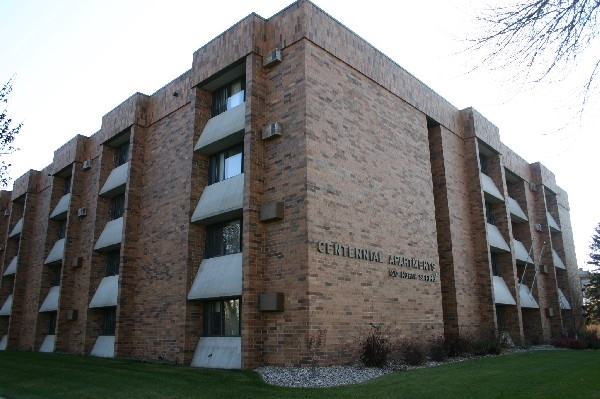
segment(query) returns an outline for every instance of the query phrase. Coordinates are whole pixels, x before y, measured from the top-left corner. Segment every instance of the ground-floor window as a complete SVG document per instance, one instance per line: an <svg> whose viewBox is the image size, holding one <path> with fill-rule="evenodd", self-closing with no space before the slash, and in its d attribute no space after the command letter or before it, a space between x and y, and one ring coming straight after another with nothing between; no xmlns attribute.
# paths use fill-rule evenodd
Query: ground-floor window
<svg viewBox="0 0 600 399"><path fill-rule="evenodd" d="M503 306L497 305L496 306L496 314L498 329L498 331L503 331L505 328L504 309Z"/></svg>
<svg viewBox="0 0 600 399"><path fill-rule="evenodd" d="M224 299L205 302L205 311L204 318L205 322L204 331L205 336L240 336L240 298L235 299Z"/></svg>
<svg viewBox="0 0 600 399"><path fill-rule="evenodd" d="M56 324L57 316L57 312L49 312L49 318L48 331L48 335L55 335L56 331Z"/></svg>
<svg viewBox="0 0 600 399"><path fill-rule="evenodd" d="M102 336L114 336L116 327L116 307L103 308L102 327Z"/></svg>

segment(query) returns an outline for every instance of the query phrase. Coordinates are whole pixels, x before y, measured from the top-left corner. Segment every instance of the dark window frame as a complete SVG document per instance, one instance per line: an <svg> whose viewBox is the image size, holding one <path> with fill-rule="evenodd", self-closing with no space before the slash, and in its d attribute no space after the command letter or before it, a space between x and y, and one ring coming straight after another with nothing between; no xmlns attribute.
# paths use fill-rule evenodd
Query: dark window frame
<svg viewBox="0 0 600 399"><path fill-rule="evenodd" d="M205 258L205 259L239 253L242 251L242 232L243 228L242 221L242 217L236 218L206 226ZM237 248L235 241L231 242L227 242L227 228L235 226L235 225L239 225L239 233L237 236Z"/></svg>
<svg viewBox="0 0 600 399"><path fill-rule="evenodd" d="M204 312L204 336L211 337L237 337L241 335L241 297L233 297L209 301L205 301ZM228 323L227 316L231 316L232 314L238 319L236 324ZM228 313L226 309L233 309L234 313ZM215 311L216 307L220 309L216 313ZM227 306L233 302L234 306Z"/></svg>
<svg viewBox="0 0 600 399"><path fill-rule="evenodd" d="M119 249L115 250L106 252L105 277L113 276L119 274L120 260L120 250Z"/></svg>
<svg viewBox="0 0 600 399"><path fill-rule="evenodd" d="M125 194L123 193L111 198L110 206L109 208L110 220L114 220L119 218L123 216L124 212L125 204Z"/></svg>
<svg viewBox="0 0 600 399"><path fill-rule="evenodd" d="M114 336L116 329L116 307L102 308L101 331L101 336Z"/></svg>
<svg viewBox="0 0 600 399"><path fill-rule="evenodd" d="M233 96L241 92L243 97L243 103L245 100L246 76L244 75L236 78L212 92L212 97L211 116L214 117L230 109L227 104L229 99Z"/></svg>
<svg viewBox="0 0 600 399"><path fill-rule="evenodd" d="M501 276L500 269L500 262L499 255L496 253L491 252L493 253L490 254L491 260L492 272L493 276Z"/></svg>
<svg viewBox="0 0 600 399"><path fill-rule="evenodd" d="M47 335L56 335L57 314L57 313L58 312L54 311L53 312L49 312L48 333Z"/></svg>
<svg viewBox="0 0 600 399"><path fill-rule="evenodd" d="M129 158L129 149L130 145L129 141L127 141L116 147L115 164L115 168L120 166L128 162Z"/></svg>
<svg viewBox="0 0 600 399"><path fill-rule="evenodd" d="M487 201L485 201L486 221L487 223L492 225L496 225L496 222L495 217L493 211L493 204Z"/></svg>
<svg viewBox="0 0 600 399"><path fill-rule="evenodd" d="M66 195L70 193L71 191L72 177L71 175L64 178L64 182L63 195Z"/></svg>
<svg viewBox="0 0 600 399"><path fill-rule="evenodd" d="M244 173L244 155L243 144L240 143L210 156L209 161L209 175L208 186L238 175ZM225 176L227 160L237 156L239 153L241 157L239 173L226 177Z"/></svg>
<svg viewBox="0 0 600 399"><path fill-rule="evenodd" d="M488 158L486 155L479 153L480 167L481 172L487 175L489 175L489 165Z"/></svg>
<svg viewBox="0 0 600 399"><path fill-rule="evenodd" d="M59 223L58 234L58 238L59 240L65 238L66 236L67 224L67 220L65 219L66 220L61 220L57 223Z"/></svg>

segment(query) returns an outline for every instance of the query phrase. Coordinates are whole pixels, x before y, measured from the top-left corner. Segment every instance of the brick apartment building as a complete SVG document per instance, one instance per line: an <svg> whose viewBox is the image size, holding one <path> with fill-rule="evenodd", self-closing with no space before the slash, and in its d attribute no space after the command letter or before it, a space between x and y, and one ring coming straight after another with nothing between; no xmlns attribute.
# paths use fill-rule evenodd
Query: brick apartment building
<svg viewBox="0 0 600 399"><path fill-rule="evenodd" d="M500 142L498 129L472 108L459 110L312 3L300 0L267 20L253 13L195 52L191 69L151 95L136 93L102 118L102 129L89 137L78 135L54 152L53 162L41 171L31 170L16 180L12 191L0 195L0 262L0 348L170 361L201 367L248 368L263 365L304 365L310 361L304 342L307 333L326 328L325 364L345 363L370 324L383 325L396 337L423 339L460 333L479 335L492 331L508 333L514 342L546 340L576 326L581 301L567 195L555 182L554 175L539 163L529 164Z"/></svg>

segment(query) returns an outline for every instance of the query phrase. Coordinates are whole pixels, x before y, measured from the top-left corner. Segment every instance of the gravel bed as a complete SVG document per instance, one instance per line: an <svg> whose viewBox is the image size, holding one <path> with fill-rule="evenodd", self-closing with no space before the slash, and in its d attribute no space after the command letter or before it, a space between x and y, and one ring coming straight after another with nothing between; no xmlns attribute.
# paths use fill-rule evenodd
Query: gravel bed
<svg viewBox="0 0 600 399"><path fill-rule="evenodd" d="M359 383L384 375L397 371L402 371L464 361L470 358L449 358L441 362L429 361L422 365L418 366L409 366L401 364L391 364L389 368L370 368L359 365L320 367L313 368L309 367L280 367L268 366L257 368L256 370L265 382L272 385L291 387L329 387ZM520 348L515 348L504 352L504 354L534 350L555 350L556 348L550 345L540 345L524 349Z"/></svg>
<svg viewBox="0 0 600 399"><path fill-rule="evenodd" d="M392 372L392 369L368 368L360 366L342 366L318 367L314 369L310 367L277 367L267 366L256 369L266 383L273 385L292 387L331 387L335 386L353 384L369 380Z"/></svg>

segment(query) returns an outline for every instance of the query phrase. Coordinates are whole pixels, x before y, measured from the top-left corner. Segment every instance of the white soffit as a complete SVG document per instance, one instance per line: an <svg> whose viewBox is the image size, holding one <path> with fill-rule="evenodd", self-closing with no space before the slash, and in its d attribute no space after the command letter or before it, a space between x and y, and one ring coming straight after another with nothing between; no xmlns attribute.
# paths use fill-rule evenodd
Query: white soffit
<svg viewBox="0 0 600 399"><path fill-rule="evenodd" d="M50 353L54 352L56 335L46 335L42 344L40 348L39 352Z"/></svg>
<svg viewBox="0 0 600 399"><path fill-rule="evenodd" d="M11 275L16 273L17 266L18 260L18 256L14 256L9 265L3 275L4 276L6 276Z"/></svg>
<svg viewBox="0 0 600 399"><path fill-rule="evenodd" d="M513 305L517 304L504 280L499 276L493 276L493 287L495 302L496 304Z"/></svg>
<svg viewBox="0 0 600 399"><path fill-rule="evenodd" d="M241 337L202 337L199 341L190 366L197 367L231 369L241 369Z"/></svg>
<svg viewBox="0 0 600 399"><path fill-rule="evenodd" d="M187 298L190 300L195 299L203 299L225 297L240 296L242 293L242 253L227 255L203 260L197 273Z"/></svg>
<svg viewBox="0 0 600 399"><path fill-rule="evenodd" d="M498 250L502 252L510 252L510 248L497 227L497 226L487 223L486 224L488 238L488 242L489 246Z"/></svg>
<svg viewBox="0 0 600 399"><path fill-rule="evenodd" d="M565 265L562 261L560 257L557 252L553 249L552 250L552 255L554 266L561 269L565 269L566 271L566 267Z"/></svg>
<svg viewBox="0 0 600 399"><path fill-rule="evenodd" d="M58 309L59 300L60 286L53 286L50 290L39 310L39 312L50 312L57 311Z"/></svg>
<svg viewBox="0 0 600 399"><path fill-rule="evenodd" d="M191 218L191 222L202 222L206 223L224 220L230 217L235 213L240 211L243 207L244 179L244 173L238 175L214 184L207 186L204 190Z"/></svg>
<svg viewBox="0 0 600 399"><path fill-rule="evenodd" d="M12 230L9 235L9 237L13 237L19 234L21 234L23 226L23 218L20 218Z"/></svg>
<svg viewBox="0 0 600 399"><path fill-rule="evenodd" d="M114 358L115 336L99 336L97 339L91 352L91 356L110 358Z"/></svg>
<svg viewBox="0 0 600 399"><path fill-rule="evenodd" d="M529 254L529 252L521 242L515 239L513 239L513 244L515 251L515 256L518 261L520 261L532 264L534 263Z"/></svg>
<svg viewBox="0 0 600 399"><path fill-rule="evenodd" d="M119 218L111 221L109 221L106 225L99 238L95 246L94 245L94 250L102 250L106 251L114 249L120 246L122 240L123 228L123 217Z"/></svg>
<svg viewBox="0 0 600 399"><path fill-rule="evenodd" d="M11 315L11 311L13 299L13 295L11 293L7 298L5 302L0 310L0 316L9 316Z"/></svg>
<svg viewBox="0 0 600 399"><path fill-rule="evenodd" d="M510 210L511 215L511 219L518 222L523 222L528 221L528 219L525 213L516 200L510 197L508 197L509 210Z"/></svg>
<svg viewBox="0 0 600 399"><path fill-rule="evenodd" d="M68 211L69 206L71 198L71 193L70 193L63 195L54 209L50 215L50 219L62 219L66 218L66 214Z"/></svg>
<svg viewBox="0 0 600 399"><path fill-rule="evenodd" d="M64 238L57 241L54 245L47 257L44 263L45 265L49 265L58 263L62 262L64 254L65 242Z"/></svg>
<svg viewBox="0 0 600 399"><path fill-rule="evenodd" d="M566 297L563 292L559 287L558 290L557 290L560 308L564 310L571 310L571 307Z"/></svg>
<svg viewBox="0 0 600 399"><path fill-rule="evenodd" d="M129 168L129 161L112 170L110 174L99 193L100 196L109 197L113 197L117 195L121 194L125 192L125 187L127 180Z"/></svg>
<svg viewBox="0 0 600 399"><path fill-rule="evenodd" d="M89 305L89 308L95 308L112 307L117 306L118 292L118 283L119 275L114 275L112 276L104 277L101 281Z"/></svg>
<svg viewBox="0 0 600 399"><path fill-rule="evenodd" d="M549 212L547 212L547 218L548 224L552 231L559 232L561 231L560 228L555 220Z"/></svg>
<svg viewBox="0 0 600 399"><path fill-rule="evenodd" d="M483 190L486 195L486 199L491 202L504 202L504 197L499 190L491 178L487 175L483 173L480 173L480 178Z"/></svg>
<svg viewBox="0 0 600 399"><path fill-rule="evenodd" d="M526 308L539 309L539 306L530 290L527 286L523 284L519 284L519 289L520 303L522 308Z"/></svg>
<svg viewBox="0 0 600 399"><path fill-rule="evenodd" d="M1 351L6 350L7 344L7 335L3 335L1 339L0 340L0 349Z"/></svg>
<svg viewBox="0 0 600 399"><path fill-rule="evenodd" d="M245 128L245 102L208 120L193 151L197 151L208 154L217 152L226 148L240 141L243 136L243 132ZM239 136L234 134L240 132Z"/></svg>

